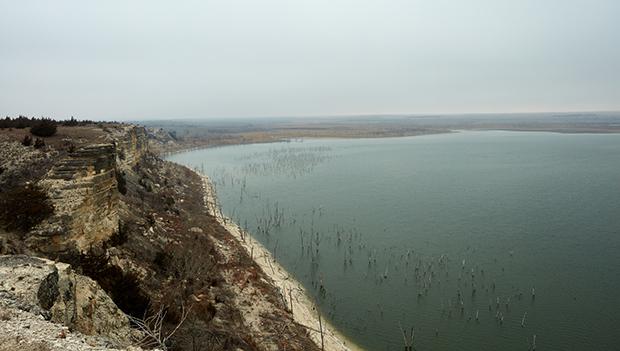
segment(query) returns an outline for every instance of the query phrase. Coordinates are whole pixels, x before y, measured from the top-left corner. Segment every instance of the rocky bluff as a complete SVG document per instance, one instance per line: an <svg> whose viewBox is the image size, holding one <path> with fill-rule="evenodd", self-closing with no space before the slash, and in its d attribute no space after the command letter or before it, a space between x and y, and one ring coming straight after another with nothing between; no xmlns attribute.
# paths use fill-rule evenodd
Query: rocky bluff
<svg viewBox="0 0 620 351"><path fill-rule="evenodd" d="M147 133L144 128L135 126L117 126L106 134L107 143L91 144L77 148L58 161L39 183L49 196L54 209L54 215L41 223L32 231L28 241L28 246L35 247L41 252L56 253L74 249L85 252L91 247L107 240L119 230L119 188L123 181L122 174L135 165L148 148Z"/></svg>
<svg viewBox="0 0 620 351"><path fill-rule="evenodd" d="M141 127L115 123L93 123L74 127L59 127L56 135L46 138L44 148L36 148L21 143L27 130L0 130L0 206L0 254L39 256L53 261L3 258L0 264L0 308L3 302L15 317L3 323L0 317L0 329L9 328L33 342L39 330L53 330L59 322L74 331L121 340L127 335L126 320L117 310L136 318L164 318L156 325L173 338L162 343L151 337L135 343L182 350L319 350L305 327L295 322L278 289L233 236L206 209L203 177L188 168L164 160L156 153L172 149L170 145L194 147L193 143L183 144L161 129L155 133ZM46 316L50 320L35 324L26 314ZM252 305L266 306L260 313L247 310ZM61 342L62 350L68 349L70 335ZM27 320L32 329L22 328L22 316ZM23 331L37 329L26 336ZM2 291L10 292L3 299Z"/></svg>

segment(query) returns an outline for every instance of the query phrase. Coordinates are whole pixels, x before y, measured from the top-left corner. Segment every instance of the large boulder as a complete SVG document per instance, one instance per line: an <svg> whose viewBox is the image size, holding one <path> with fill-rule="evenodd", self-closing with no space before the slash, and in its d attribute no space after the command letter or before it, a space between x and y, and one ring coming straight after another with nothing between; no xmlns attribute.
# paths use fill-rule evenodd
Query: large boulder
<svg viewBox="0 0 620 351"><path fill-rule="evenodd" d="M8 294L12 296L19 308L42 316L50 321L63 324L69 328L87 335L97 335L104 336L121 345L129 344L131 340L131 330L128 318L115 304L96 282L89 278L75 273L68 264L56 262L45 259L21 255L13 256L0 256L0 294Z"/></svg>

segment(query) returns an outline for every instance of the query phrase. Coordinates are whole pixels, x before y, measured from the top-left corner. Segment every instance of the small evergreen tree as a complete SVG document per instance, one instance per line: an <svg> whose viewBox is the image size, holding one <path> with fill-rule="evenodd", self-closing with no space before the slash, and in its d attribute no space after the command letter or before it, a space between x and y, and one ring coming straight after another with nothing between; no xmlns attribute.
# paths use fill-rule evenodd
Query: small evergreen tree
<svg viewBox="0 0 620 351"><path fill-rule="evenodd" d="M115 174L117 182L117 188L119 192L124 196L127 192L127 185L124 172L117 169L116 168L115 173Z"/></svg>
<svg viewBox="0 0 620 351"><path fill-rule="evenodd" d="M22 129L28 127L30 124L30 119L24 116L20 116L14 120L14 127L18 129Z"/></svg>
<svg viewBox="0 0 620 351"><path fill-rule="evenodd" d="M44 137L49 137L55 134L57 129L56 122L50 119L41 119L39 122L31 126L30 130L32 134L37 136Z"/></svg>
<svg viewBox="0 0 620 351"><path fill-rule="evenodd" d="M61 123L65 126L75 126L79 125L78 119L77 121L72 115L70 119Z"/></svg>
<svg viewBox="0 0 620 351"><path fill-rule="evenodd" d="M27 146L31 146L32 144L32 137L29 135L25 135L22 141L22 145Z"/></svg>
<svg viewBox="0 0 620 351"><path fill-rule="evenodd" d="M36 139L34 143L34 148L37 149L43 148L45 145L45 143L43 139L41 138L36 138Z"/></svg>
<svg viewBox="0 0 620 351"><path fill-rule="evenodd" d="M18 230L26 232L53 213L53 208L46 193L41 188L30 186L19 187L0 193L0 225L6 229L11 230Z"/></svg>

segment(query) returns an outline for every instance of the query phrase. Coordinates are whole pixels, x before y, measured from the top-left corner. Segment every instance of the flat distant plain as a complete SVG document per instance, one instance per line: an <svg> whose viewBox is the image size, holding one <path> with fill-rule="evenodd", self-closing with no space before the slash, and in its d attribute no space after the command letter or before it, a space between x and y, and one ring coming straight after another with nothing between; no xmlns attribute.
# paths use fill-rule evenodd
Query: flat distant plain
<svg viewBox="0 0 620 351"><path fill-rule="evenodd" d="M620 112L579 112L573 113L484 114L442 115L379 115L295 117L227 118L202 118L135 121L149 127L163 128L174 133L188 147L259 143L289 140L300 138L373 138L410 136L445 133L455 130L488 130L533 131L565 133L620 133Z"/></svg>

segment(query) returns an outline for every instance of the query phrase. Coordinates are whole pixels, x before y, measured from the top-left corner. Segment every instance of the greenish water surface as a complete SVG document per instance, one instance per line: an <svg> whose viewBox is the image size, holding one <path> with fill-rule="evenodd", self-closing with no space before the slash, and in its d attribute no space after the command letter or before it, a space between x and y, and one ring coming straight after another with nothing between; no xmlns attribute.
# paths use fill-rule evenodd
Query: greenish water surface
<svg viewBox="0 0 620 351"><path fill-rule="evenodd" d="M284 143L231 146L193 151L171 156L170 160L198 169L212 177L223 212L237 221L276 255L278 260L306 286L334 325L361 346L370 350L403 350L400 327L415 328L415 350L529 350L536 334L536 350L620 350L620 135L567 134L485 131L384 139L334 139Z"/></svg>

